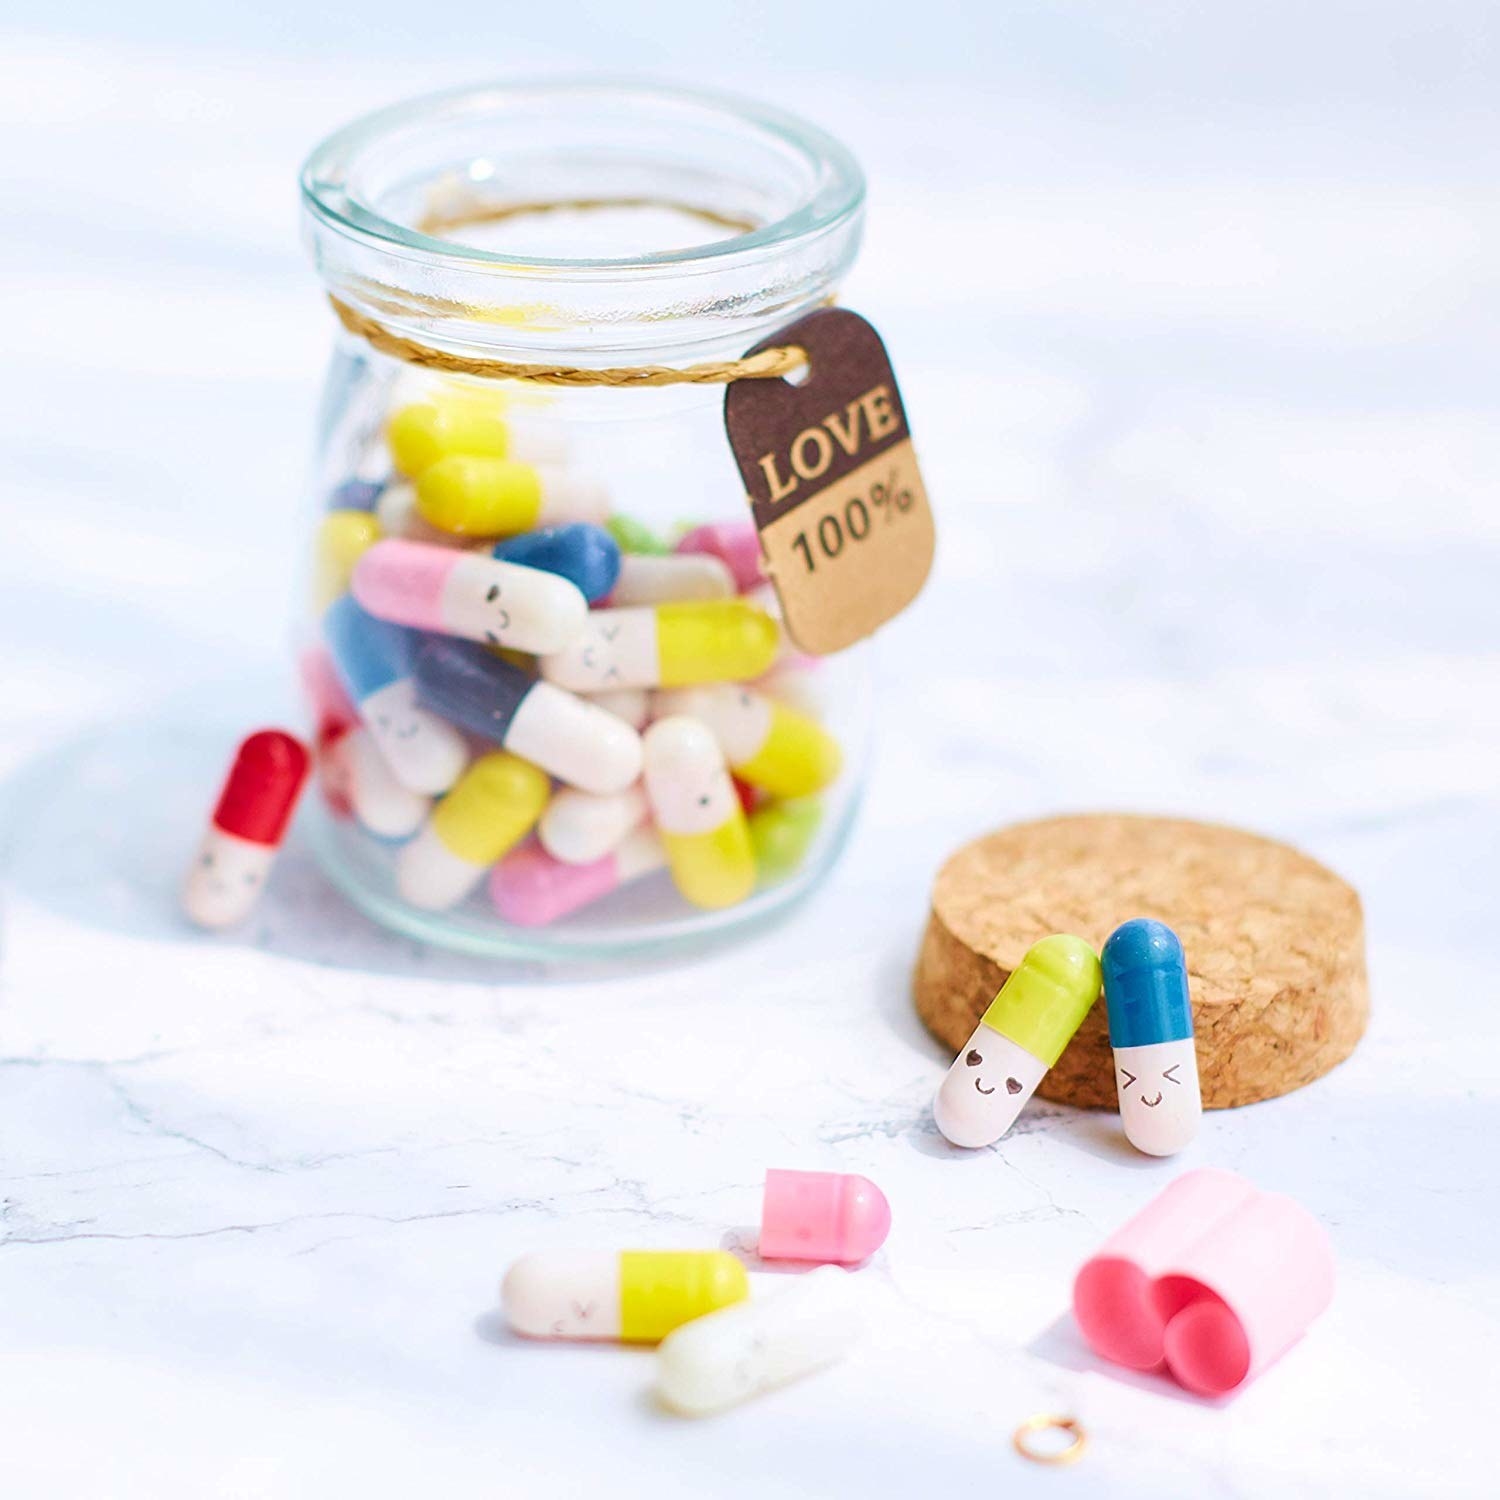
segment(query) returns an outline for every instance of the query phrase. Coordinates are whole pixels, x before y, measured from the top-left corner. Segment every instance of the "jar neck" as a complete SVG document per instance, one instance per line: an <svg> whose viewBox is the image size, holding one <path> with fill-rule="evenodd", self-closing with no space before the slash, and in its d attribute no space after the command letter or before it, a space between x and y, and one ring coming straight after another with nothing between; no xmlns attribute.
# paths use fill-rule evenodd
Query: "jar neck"
<svg viewBox="0 0 1500 1500"><path fill-rule="evenodd" d="M857 165L839 143L791 116L715 96L622 84L552 83L476 89L397 106L339 131L312 154L302 178L306 233L316 264L331 294L399 336L460 357L598 367L626 364L687 364L731 358L831 298L855 258L862 228L863 181Z"/></svg>

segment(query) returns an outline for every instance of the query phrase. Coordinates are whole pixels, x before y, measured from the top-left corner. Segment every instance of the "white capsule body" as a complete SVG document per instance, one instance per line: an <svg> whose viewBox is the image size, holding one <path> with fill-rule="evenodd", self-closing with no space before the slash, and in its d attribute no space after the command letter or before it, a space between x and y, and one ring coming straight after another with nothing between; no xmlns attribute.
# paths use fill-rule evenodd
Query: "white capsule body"
<svg viewBox="0 0 1500 1500"><path fill-rule="evenodd" d="M586 696L586 701L615 715L638 731L645 728L652 716L652 696L649 690L642 688L630 688L591 693Z"/></svg>
<svg viewBox="0 0 1500 1500"><path fill-rule="evenodd" d="M644 688L659 684L661 673L657 615L652 608L592 610L583 631L565 651L543 657L538 665L544 678L558 686L577 692L599 692L625 688Z"/></svg>
<svg viewBox="0 0 1500 1500"><path fill-rule="evenodd" d="M636 783L622 792L602 795L571 789L560 790L551 800L539 823L538 834L541 844L552 857L566 864L589 864L615 851L627 834L646 820L647 808L644 790Z"/></svg>
<svg viewBox="0 0 1500 1500"><path fill-rule="evenodd" d="M1113 1049L1121 1122L1128 1140L1141 1152L1155 1156L1170 1156L1182 1150L1195 1138L1201 1121L1202 1104L1194 1041L1191 1036L1184 1039Z"/></svg>
<svg viewBox="0 0 1500 1500"><path fill-rule="evenodd" d="M623 791L641 776L642 748L640 735L621 719L594 704L541 680L528 690L511 719L503 740L506 748L563 781L588 792L607 794Z"/></svg>
<svg viewBox="0 0 1500 1500"><path fill-rule="evenodd" d="M1013 1041L981 1022L950 1068L934 1100L934 1118L942 1134L955 1145L972 1148L991 1145L1006 1135L1048 1070L1047 1065Z"/></svg>
<svg viewBox="0 0 1500 1500"><path fill-rule="evenodd" d="M562 650L581 633L589 610L586 599L570 581L557 575L475 553L467 553L456 559L442 587L441 612L443 627L447 633L531 653L544 653Z"/></svg>
<svg viewBox="0 0 1500 1500"><path fill-rule="evenodd" d="M368 729L355 725L328 746L325 755L333 762L338 783L359 823L369 832L381 838L399 839L409 837L423 822L431 807L431 799L406 787L395 776Z"/></svg>
<svg viewBox="0 0 1500 1500"><path fill-rule="evenodd" d="M609 517L611 506L608 490L602 482L592 477L553 465L537 464L535 468L540 482L541 500L540 509L532 529L542 529L582 522L601 524Z"/></svg>
<svg viewBox="0 0 1500 1500"><path fill-rule="evenodd" d="M488 866L471 862L448 848L430 820L400 849L396 863L396 883L401 897L409 904L424 910L445 910L457 905L477 887Z"/></svg>
<svg viewBox="0 0 1500 1500"><path fill-rule="evenodd" d="M234 925L245 919L257 904L278 849L241 838L210 823L187 875L182 892L182 907L192 921L203 928L217 929Z"/></svg>
<svg viewBox="0 0 1500 1500"><path fill-rule="evenodd" d="M664 833L679 836L706 835L744 814L722 753L711 730L691 717L676 715L658 719L645 734L644 782L650 810L657 827Z"/></svg>
<svg viewBox="0 0 1500 1500"><path fill-rule="evenodd" d="M434 796L451 788L469 759L465 740L455 728L418 704L414 678L404 676L371 693L359 704L359 713L396 780L412 791Z"/></svg>
<svg viewBox="0 0 1500 1500"><path fill-rule="evenodd" d="M829 1265L787 1280L786 1288L771 1296L725 1307L683 1325L668 1335L658 1349L658 1391L665 1404L686 1415L709 1415L844 1359L863 1336L864 1322L854 1278L842 1268Z"/></svg>
<svg viewBox="0 0 1500 1500"><path fill-rule="evenodd" d="M618 1250L557 1250L526 1255L509 1268L502 1283L501 1298L503 1313L513 1330L531 1338L618 1340L622 1333L620 1259Z"/></svg>
<svg viewBox="0 0 1500 1500"><path fill-rule="evenodd" d="M622 558L619 575L610 595L610 604L615 607L725 598L736 593L733 576L727 566L717 558L709 555L658 555L626 553Z"/></svg>

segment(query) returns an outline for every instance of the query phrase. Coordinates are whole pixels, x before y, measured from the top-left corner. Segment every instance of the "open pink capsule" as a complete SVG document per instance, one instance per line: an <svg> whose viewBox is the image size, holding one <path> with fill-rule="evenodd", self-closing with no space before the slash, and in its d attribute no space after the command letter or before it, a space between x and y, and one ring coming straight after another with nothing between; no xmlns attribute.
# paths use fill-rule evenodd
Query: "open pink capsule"
<svg viewBox="0 0 1500 1500"><path fill-rule="evenodd" d="M767 1170L758 1253L764 1259L790 1259L827 1263L856 1264L868 1258L885 1242L892 1218L886 1197L874 1183L860 1175L778 1169Z"/></svg>

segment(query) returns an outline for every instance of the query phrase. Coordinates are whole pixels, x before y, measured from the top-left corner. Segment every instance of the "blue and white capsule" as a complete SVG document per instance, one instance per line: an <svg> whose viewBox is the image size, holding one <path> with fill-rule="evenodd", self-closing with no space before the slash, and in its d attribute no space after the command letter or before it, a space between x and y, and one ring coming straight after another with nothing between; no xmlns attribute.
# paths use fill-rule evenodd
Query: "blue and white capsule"
<svg viewBox="0 0 1500 1500"><path fill-rule="evenodd" d="M1161 921L1139 917L1123 924L1108 938L1101 952L1101 965L1122 1124L1127 1138L1140 1152L1155 1156L1170 1156L1184 1149L1197 1135L1202 1111L1187 968L1182 944L1176 934Z"/></svg>
<svg viewBox="0 0 1500 1500"><path fill-rule="evenodd" d="M468 759L467 745L458 730L419 704L411 665L415 640L412 632L369 615L348 593L335 600L324 615L324 634L337 673L394 777L408 790L430 796L445 792L456 782Z"/></svg>

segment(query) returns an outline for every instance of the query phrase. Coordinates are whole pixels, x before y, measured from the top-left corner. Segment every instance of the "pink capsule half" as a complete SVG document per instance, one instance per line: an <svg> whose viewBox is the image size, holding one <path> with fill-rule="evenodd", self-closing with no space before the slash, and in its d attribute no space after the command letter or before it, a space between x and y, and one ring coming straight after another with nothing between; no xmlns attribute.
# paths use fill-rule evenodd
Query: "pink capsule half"
<svg viewBox="0 0 1500 1500"><path fill-rule="evenodd" d="M881 1247L889 1232L891 1216L888 1200L875 1184L861 1175L770 1168L766 1175L758 1253L764 1259L785 1259L844 1264L861 1263Z"/></svg>
<svg viewBox="0 0 1500 1500"><path fill-rule="evenodd" d="M534 927L547 925L589 905L629 883L665 866L666 858L659 838L651 828L641 827L629 833L612 853L586 864L567 864L552 857L538 843L528 842L501 860L491 872L489 888L493 905L501 918L518 926Z"/></svg>
<svg viewBox="0 0 1500 1500"><path fill-rule="evenodd" d="M701 554L716 557L728 567L734 578L737 591L743 593L765 582L759 536L754 522L747 520L743 522L725 522L702 525L685 534L674 549L679 554Z"/></svg>

